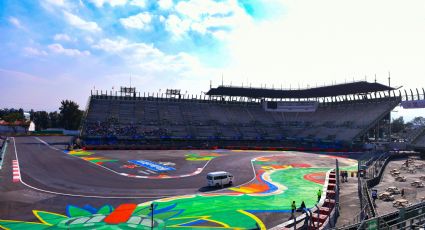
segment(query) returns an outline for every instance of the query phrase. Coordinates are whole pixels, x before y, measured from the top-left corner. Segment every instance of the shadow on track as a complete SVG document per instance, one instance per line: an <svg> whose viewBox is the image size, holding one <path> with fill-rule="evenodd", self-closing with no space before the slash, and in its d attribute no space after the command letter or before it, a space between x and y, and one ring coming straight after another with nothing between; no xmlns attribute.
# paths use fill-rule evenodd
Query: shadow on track
<svg viewBox="0 0 425 230"><path fill-rule="evenodd" d="M199 189L197 190L200 192L209 192L219 190L226 188L229 188L233 186L231 185L224 185L223 187L219 186L220 187L210 186L206 186L202 187Z"/></svg>

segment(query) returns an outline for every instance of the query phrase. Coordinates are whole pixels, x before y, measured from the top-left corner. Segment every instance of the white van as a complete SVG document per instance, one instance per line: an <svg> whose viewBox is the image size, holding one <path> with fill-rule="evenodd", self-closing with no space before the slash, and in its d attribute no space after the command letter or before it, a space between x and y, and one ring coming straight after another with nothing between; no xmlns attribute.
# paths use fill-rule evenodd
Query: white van
<svg viewBox="0 0 425 230"><path fill-rule="evenodd" d="M225 184L232 185L233 181L233 175L227 172L223 171L218 171L216 172L211 172L207 174L208 186L215 186L217 187L225 185Z"/></svg>

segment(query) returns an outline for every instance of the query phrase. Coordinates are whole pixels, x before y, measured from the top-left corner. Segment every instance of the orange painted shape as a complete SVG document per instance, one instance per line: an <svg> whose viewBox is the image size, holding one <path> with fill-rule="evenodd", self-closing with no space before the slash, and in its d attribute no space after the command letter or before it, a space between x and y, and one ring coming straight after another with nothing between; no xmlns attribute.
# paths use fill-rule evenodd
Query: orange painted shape
<svg viewBox="0 0 425 230"><path fill-rule="evenodd" d="M119 206L110 214L104 219L104 222L108 224L118 224L122 223L127 222L130 217L137 206L136 204L122 204Z"/></svg>
<svg viewBox="0 0 425 230"><path fill-rule="evenodd" d="M309 168L312 166L310 164L302 163L295 163L290 165L293 167L296 168Z"/></svg>
<svg viewBox="0 0 425 230"><path fill-rule="evenodd" d="M317 173L312 173L304 175L304 179L312 182L320 184L324 184L325 181L326 173L322 172L315 172Z"/></svg>

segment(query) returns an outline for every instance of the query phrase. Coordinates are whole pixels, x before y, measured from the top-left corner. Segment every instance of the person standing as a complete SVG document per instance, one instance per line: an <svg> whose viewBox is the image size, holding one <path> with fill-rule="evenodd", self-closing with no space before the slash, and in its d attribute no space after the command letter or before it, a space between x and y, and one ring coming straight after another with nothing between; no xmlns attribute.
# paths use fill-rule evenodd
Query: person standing
<svg viewBox="0 0 425 230"><path fill-rule="evenodd" d="M372 195L373 203L376 204L376 200L378 197L377 190L373 189L375 190L372 190L372 194L370 195Z"/></svg>
<svg viewBox="0 0 425 230"><path fill-rule="evenodd" d="M300 207L301 208L299 208L302 213L304 213L306 208L306 206L303 200Z"/></svg>
<svg viewBox="0 0 425 230"><path fill-rule="evenodd" d="M291 205L291 212L293 216L296 209L296 205L294 200Z"/></svg>
<svg viewBox="0 0 425 230"><path fill-rule="evenodd" d="M318 202L319 202L322 195L322 189L320 188L317 193L318 199L317 203Z"/></svg>

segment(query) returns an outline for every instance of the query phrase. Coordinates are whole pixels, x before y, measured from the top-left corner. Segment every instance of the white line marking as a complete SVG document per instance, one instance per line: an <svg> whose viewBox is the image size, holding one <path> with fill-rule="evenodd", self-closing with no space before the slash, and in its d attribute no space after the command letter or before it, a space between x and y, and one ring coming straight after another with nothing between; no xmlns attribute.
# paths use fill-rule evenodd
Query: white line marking
<svg viewBox="0 0 425 230"><path fill-rule="evenodd" d="M149 173L142 170L137 171L140 173L142 173L148 175L149 175Z"/></svg>
<svg viewBox="0 0 425 230"><path fill-rule="evenodd" d="M195 170L196 174L190 173L192 174L187 174L175 176L165 177L147 176L143 176L133 177L132 178L151 179L173 179L186 177L191 176L193 176L201 173L211 160L210 160L203 166L201 171L196 171ZM68 154L68 155L76 158L105 169L118 175L129 177L131 177L129 174L123 173L118 172L102 165L97 164L84 160L77 156L73 156L72 154ZM46 142L37 137L34 138L36 139L50 148L61 152L62 154L63 152L63 151L54 147L51 146ZM149 170L146 170L155 174L157 173Z"/></svg>
<svg viewBox="0 0 425 230"><path fill-rule="evenodd" d="M58 195L68 196L77 197L91 198L118 199L128 198L129 199L151 198L164 198L169 197L175 195L169 195L167 194L159 196L135 196L131 197L123 196L101 196L89 195L73 194L57 192L42 189L29 185L22 180L22 178L20 178L20 182L24 185L32 189L43 192ZM15 156L19 165L18 155L17 153L16 142L14 137L12 137L13 139L14 144Z"/></svg>
<svg viewBox="0 0 425 230"><path fill-rule="evenodd" d="M146 171L153 174L157 174L157 173L151 170L147 169L146 170Z"/></svg>
<svg viewBox="0 0 425 230"><path fill-rule="evenodd" d="M131 197L121 196L103 196L89 195L75 194L56 192L42 189L29 185L22 180L22 177L19 181L24 185L32 189L42 192L58 195L76 197L92 198L109 199L137 199L146 198L151 199L164 198L171 197L180 196L182 195L168 194L164 194L160 196L135 196ZM260 157L257 157L251 160L251 166L254 174L253 178L249 181L243 184L235 186L236 187L242 186L251 182L255 180L256 178L256 172L253 163L253 161ZM207 192L201 192L190 194L188 195L199 195L219 192L220 191L228 189L229 188L225 188L221 189ZM13 137L15 155L18 166L19 168L19 163L16 145L16 141L14 137ZM128 175L130 174L122 173L118 173L114 171L100 165L97 165L120 175ZM203 169L208 165L211 160L206 163L202 169ZM222 194L225 195L227 194Z"/></svg>
<svg viewBox="0 0 425 230"><path fill-rule="evenodd" d="M46 142L41 139L37 137L34 138L36 139L50 148L56 150L60 151L61 150L57 148L52 146Z"/></svg>

